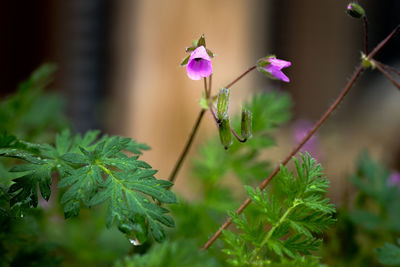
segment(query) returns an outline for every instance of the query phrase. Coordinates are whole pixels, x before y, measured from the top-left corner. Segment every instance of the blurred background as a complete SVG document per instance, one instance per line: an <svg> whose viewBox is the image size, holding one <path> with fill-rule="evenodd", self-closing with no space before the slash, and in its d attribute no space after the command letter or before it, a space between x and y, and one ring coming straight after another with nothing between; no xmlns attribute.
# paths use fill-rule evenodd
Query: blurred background
<svg viewBox="0 0 400 267"><path fill-rule="evenodd" d="M143 158L159 171L158 178L166 179L186 141L199 110L198 101L203 90L203 82L188 79L185 69L178 65L186 55L184 48L204 33L206 37L207 47L217 54L213 61L213 82L214 92L231 81L265 55L274 54L279 58L291 61L293 65L285 71L292 81L288 84L269 81L256 72L252 73L233 87L231 95L231 114L240 109L241 105L253 92L275 89L290 92L293 97L293 122L277 133L278 145L268 157L278 163L295 144L294 134L298 128L315 122L334 100L358 64L363 44L362 23L346 15L345 9L348 2L343 0L304 1L274 0L221 0L217 1L149 0L90 1L74 0L65 1L57 0L25 1L0 1L0 80L2 97L12 93L18 84L43 62L56 62L59 68L53 89L65 95L68 114L76 131L81 132L97 128L107 133L128 136L153 147ZM340 108L318 133L318 156L332 182L332 198L339 201L347 186L346 175L354 168L354 160L363 147L395 169L400 170L400 92L378 72L366 71ZM369 44L371 49L399 23L400 2L396 0L378 1L358 1L366 9L370 25ZM381 62L400 67L400 39L398 35L377 57ZM215 125L209 113L202 125L195 146L207 137L217 134ZM189 179L186 175L190 164L188 159L178 178L177 189L190 198ZM190 153L197 152L194 146Z"/></svg>

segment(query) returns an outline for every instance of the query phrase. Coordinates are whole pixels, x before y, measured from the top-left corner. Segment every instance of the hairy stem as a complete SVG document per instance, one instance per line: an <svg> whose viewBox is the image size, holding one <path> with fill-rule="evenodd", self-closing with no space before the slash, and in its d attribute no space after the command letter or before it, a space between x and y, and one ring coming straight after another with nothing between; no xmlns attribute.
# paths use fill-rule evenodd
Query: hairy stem
<svg viewBox="0 0 400 267"><path fill-rule="evenodd" d="M363 66L364 65L360 64L340 94L335 101L315 124L313 127L302 140L287 156L271 173L268 177L267 176L259 186L260 190L263 190L270 182L280 170L280 165L285 166L290 160L301 148L312 136L320 127L338 106L350 90L354 84L357 79L363 71ZM208 249L228 226L232 223L232 218L228 218L224 223L210 239L203 245L202 250ZM372 59L374 55L380 51L386 44L400 29L400 25L398 25L385 39L378 44L368 56L369 59ZM236 213L241 214L246 207L251 203L251 199L247 198L236 211Z"/></svg>
<svg viewBox="0 0 400 267"><path fill-rule="evenodd" d="M393 77L386 71L380 63L375 61L375 65L378 70L390 81L392 82L392 84L400 90L400 84L395 81Z"/></svg>

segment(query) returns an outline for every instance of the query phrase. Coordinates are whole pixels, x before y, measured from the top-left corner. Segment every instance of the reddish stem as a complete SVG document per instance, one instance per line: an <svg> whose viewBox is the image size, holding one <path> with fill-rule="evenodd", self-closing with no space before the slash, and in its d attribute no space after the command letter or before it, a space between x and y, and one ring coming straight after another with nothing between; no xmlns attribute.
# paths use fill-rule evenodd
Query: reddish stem
<svg viewBox="0 0 400 267"><path fill-rule="evenodd" d="M375 65L378 70L389 80L393 83L393 85L399 89L400 91L400 84L395 81L389 73L385 71L385 70L380 63L375 61Z"/></svg>

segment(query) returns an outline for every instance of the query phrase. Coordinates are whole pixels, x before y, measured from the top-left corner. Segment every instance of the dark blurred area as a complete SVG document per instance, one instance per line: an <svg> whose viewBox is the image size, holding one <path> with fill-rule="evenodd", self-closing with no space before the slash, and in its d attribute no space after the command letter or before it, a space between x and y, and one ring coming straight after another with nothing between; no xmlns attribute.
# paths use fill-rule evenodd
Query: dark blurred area
<svg viewBox="0 0 400 267"><path fill-rule="evenodd" d="M20 82L27 78L34 69L44 62L53 62L57 64L59 69L55 86L67 97L68 109L67 111L77 131L82 132L95 128L103 127L100 117L101 112L99 106L106 94L108 85L109 57L110 53L109 40L113 2L103 0L87 1L58 1L45 0L41 1L0 1L0 32L3 40L0 44L0 66L1 70L0 83L2 87L1 94L3 96L14 91Z"/></svg>
<svg viewBox="0 0 400 267"><path fill-rule="evenodd" d="M59 1L44 0L40 1L0 1L0 32L3 40L0 44L0 82L2 86L1 95L5 95L15 90L19 82L26 78L40 64L47 61L56 62L60 68L57 85L69 99L69 113L78 131L85 131L92 128L104 127L100 118L103 101L108 93L112 94L110 80L113 52L110 41L111 33L115 31L116 7L122 8L126 6L132 9L130 14L135 15L134 5L123 1L96 0L92 1ZM303 92L308 89L313 94L312 88L321 87L327 78L316 74L321 68L326 69L332 68L325 61L341 64L343 71L332 69L330 76L340 84L344 83L334 74L346 74L359 59L354 49L362 49L362 24L346 16L343 9L348 1L326 1L320 4L310 0L298 2L272 0L267 6L260 1L253 1L246 12L253 12L252 6L263 8L265 14L271 14L266 20L271 27L258 26L263 32L257 34L268 35L270 44L265 43L264 47L271 47L266 53L273 52L284 58L291 58L295 65L303 64L298 70L289 70L294 82L288 87L297 99L296 110L299 117L317 117L320 112L318 105L311 107L304 103L309 96ZM369 22L369 45L370 49L381 40L397 25L400 1L360 1L367 11ZM381 61L389 63L400 55L400 41L397 37L376 57ZM330 99L337 93L324 90L325 99ZM306 86L302 84L310 83L310 78L316 82L317 86ZM269 42L264 37L260 41ZM136 33L134 38L141 38ZM302 86L302 90L294 89ZM347 57L340 56L343 52ZM319 76L324 80L318 81Z"/></svg>

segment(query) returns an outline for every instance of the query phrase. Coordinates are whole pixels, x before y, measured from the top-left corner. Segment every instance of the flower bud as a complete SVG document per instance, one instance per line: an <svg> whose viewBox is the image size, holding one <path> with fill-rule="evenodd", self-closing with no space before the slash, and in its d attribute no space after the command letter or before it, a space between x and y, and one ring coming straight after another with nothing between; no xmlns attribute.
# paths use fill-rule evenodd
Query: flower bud
<svg viewBox="0 0 400 267"><path fill-rule="evenodd" d="M364 16L365 16L365 12L363 8L358 4L354 3L349 3L346 9L348 15L352 16L351 17L359 19L360 18Z"/></svg>
<svg viewBox="0 0 400 267"><path fill-rule="evenodd" d="M231 146L233 141L232 139L232 135L230 127L229 119L230 118L226 117L219 122L219 131L221 144L223 145L225 149L227 149Z"/></svg>
<svg viewBox="0 0 400 267"><path fill-rule="evenodd" d="M228 118L229 99L230 91L229 89L222 88L219 93L217 103L217 118L222 121L224 119Z"/></svg>
<svg viewBox="0 0 400 267"><path fill-rule="evenodd" d="M252 114L249 110L245 109L242 109L241 124L241 132L242 138L247 140L248 139L252 136Z"/></svg>

